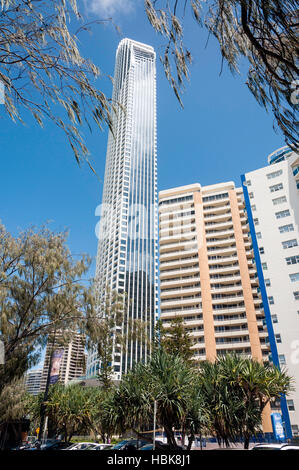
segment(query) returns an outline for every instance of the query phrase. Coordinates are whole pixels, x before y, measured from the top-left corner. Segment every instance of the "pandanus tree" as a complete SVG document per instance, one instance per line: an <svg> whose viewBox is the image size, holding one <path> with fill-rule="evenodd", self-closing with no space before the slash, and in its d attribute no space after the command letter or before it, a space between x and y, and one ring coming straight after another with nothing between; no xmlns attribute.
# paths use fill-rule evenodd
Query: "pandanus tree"
<svg viewBox="0 0 299 470"><path fill-rule="evenodd" d="M201 365L200 386L210 416L211 430L216 436L219 443L224 442L227 446L231 442L236 442L237 437L242 437L244 441L244 447L248 449L250 437L261 431L262 414L266 406L272 401L278 398L283 394L288 394L292 389L292 380L285 371L281 371L277 368L268 364L264 364L250 358L242 357L234 354L220 357L214 363L206 362Z"/></svg>
<svg viewBox="0 0 299 470"><path fill-rule="evenodd" d="M153 426L154 402L156 402L156 420L157 426L164 428L168 443L173 449L177 448L175 437L175 429L181 429L182 422L189 423L187 416L190 406L192 386L194 379L194 369L189 365L178 355L169 354L162 349L157 349L148 364L137 364L135 368L124 377L118 389L116 389L107 411L111 423L120 431L127 429L134 429L138 434L144 429Z"/></svg>

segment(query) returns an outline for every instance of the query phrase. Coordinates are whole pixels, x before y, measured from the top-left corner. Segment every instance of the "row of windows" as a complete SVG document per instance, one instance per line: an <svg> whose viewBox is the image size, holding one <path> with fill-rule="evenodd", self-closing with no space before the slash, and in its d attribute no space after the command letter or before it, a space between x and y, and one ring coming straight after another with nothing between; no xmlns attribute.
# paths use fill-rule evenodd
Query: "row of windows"
<svg viewBox="0 0 299 470"><path fill-rule="evenodd" d="M280 190L283 189L283 185L284 184L280 183L269 187L270 191L271 192L275 192Z"/></svg>
<svg viewBox="0 0 299 470"><path fill-rule="evenodd" d="M282 243L283 249L286 249L298 246L298 243L296 239L292 239L292 240L283 241Z"/></svg>
<svg viewBox="0 0 299 470"><path fill-rule="evenodd" d="M274 305L274 297L272 296L268 296L268 301L270 305ZM299 291L295 291L294 293L293 291L294 300L299 300ZM292 275L293 277L294 275L294 281L298 281L299 279L299 273L296 273ZM290 276L291 278L291 274Z"/></svg>
<svg viewBox="0 0 299 470"><path fill-rule="evenodd" d="M189 195L189 196L175 198L164 201L160 201L159 204L160 205L166 205L174 203L182 202L190 200L193 200L193 195Z"/></svg>
<svg viewBox="0 0 299 470"><path fill-rule="evenodd" d="M293 256L292 256L285 258L287 266L288 265L299 264L299 255L295 255ZM263 270L267 270L268 268L267 263L265 262L263 262L262 265Z"/></svg>
<svg viewBox="0 0 299 470"><path fill-rule="evenodd" d="M280 170L275 171L267 174L266 176L269 180L279 176L284 172L280 169ZM247 186L251 186L251 180L247 180L246 183Z"/></svg>
<svg viewBox="0 0 299 470"><path fill-rule="evenodd" d="M203 202L205 202L217 200L221 199L226 198L228 197L228 193L227 192L225 193L219 194L211 196L207 196L202 198Z"/></svg>

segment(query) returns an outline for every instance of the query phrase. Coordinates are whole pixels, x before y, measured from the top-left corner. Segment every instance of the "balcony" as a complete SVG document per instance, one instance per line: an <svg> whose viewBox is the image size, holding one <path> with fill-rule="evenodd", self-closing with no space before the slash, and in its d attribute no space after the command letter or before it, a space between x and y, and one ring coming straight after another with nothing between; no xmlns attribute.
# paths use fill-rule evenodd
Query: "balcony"
<svg viewBox="0 0 299 470"><path fill-rule="evenodd" d="M182 266L180 267L191 265L195 263L197 261L198 263L198 256L193 256L195 257L189 256L191 257L182 258L178 260L178 259L173 260L165 262L164 261L160 263L160 271L162 270L166 270L173 267L173 268L177 266Z"/></svg>
<svg viewBox="0 0 299 470"><path fill-rule="evenodd" d="M160 254L165 253L169 253L167 252L182 250L182 251L187 250L194 246L196 243L196 237L193 238L195 239L189 240L189 239L172 243L160 245Z"/></svg>
<svg viewBox="0 0 299 470"><path fill-rule="evenodd" d="M246 348L251 348L251 345L249 340L246 341L234 342L233 343L229 342L229 341L217 344L216 345L216 350L223 349L224 346L226 348L224 349L229 349L233 351L234 350Z"/></svg>
<svg viewBox="0 0 299 470"><path fill-rule="evenodd" d="M188 274L198 274L199 272L199 268L198 263L186 268L180 268L172 270L165 270L164 272L160 270L160 279L162 280L166 278L168 278L172 276Z"/></svg>
<svg viewBox="0 0 299 470"><path fill-rule="evenodd" d="M231 244L233 239L234 241L235 239L234 235L224 238L213 238L215 237L211 235L207 235L206 238L207 238L206 242L207 246L207 248L212 247L220 247L218 248L225 247L229 247Z"/></svg>
<svg viewBox="0 0 299 470"><path fill-rule="evenodd" d="M166 319L170 321L171 319L176 317L178 316L183 318L187 317L194 316L194 319L190 320L192 319L184 320L190 324L202 324L204 319L200 318L196 318L197 315L201 315L202 313L202 307L188 308L185 307L185 309L180 308L174 309L176 308L173 309L169 312L163 312L161 309L161 319L165 320Z"/></svg>
<svg viewBox="0 0 299 470"><path fill-rule="evenodd" d="M231 295L224 296L220 298L212 298L212 301L213 305L216 304L223 303L227 303L229 308L229 304L235 302L242 302L244 299L243 293L242 295L235 295L233 294Z"/></svg>
<svg viewBox="0 0 299 470"><path fill-rule="evenodd" d="M237 262L236 264L220 266L221 267L215 266L210 266L210 274L225 273L229 273L237 271L239 272L239 266Z"/></svg>
<svg viewBox="0 0 299 470"><path fill-rule="evenodd" d="M235 254L224 256L219 256L215 255L218 258L214 259L208 259L208 264L211 265L220 264L224 266L225 268L225 264L229 264L231 261L235 261L238 260L238 257L236 253ZM210 256L214 256L214 253L213 255L208 255Z"/></svg>
<svg viewBox="0 0 299 470"><path fill-rule="evenodd" d="M236 250L236 245L234 244L230 245L232 246L226 247L209 247L207 251L208 251L208 255L209 255L225 254L234 253Z"/></svg>
<svg viewBox="0 0 299 470"><path fill-rule="evenodd" d="M242 291L242 286L240 282L240 285L231 285L225 286L227 285L216 286L218 287L211 286L211 292L214 293L235 293L240 291L241 289Z"/></svg>
<svg viewBox="0 0 299 470"><path fill-rule="evenodd" d="M219 308L213 309L213 314L216 315L220 315L231 314L232 312L235 314L240 313L244 313L245 311L245 305L235 306L230 306L228 305L224 307L226 308Z"/></svg>
<svg viewBox="0 0 299 470"><path fill-rule="evenodd" d="M215 275L218 277L213 277L214 275L214 273L210 273L210 282L213 283L223 283L221 284L228 282L228 283L232 281L237 281L241 280L241 278L240 273L234 275L230 275L229 273L226 275Z"/></svg>
<svg viewBox="0 0 299 470"><path fill-rule="evenodd" d="M208 216L212 215L212 216L217 213L217 215L220 214L224 214L231 213L230 210L230 204L231 203L227 202L225 204L214 206L209 208L205 203L203 207L204 211L204 217L208 217Z"/></svg>
<svg viewBox="0 0 299 470"><path fill-rule="evenodd" d="M171 297L181 295L182 297L186 295L195 294L200 295L201 293L201 287L191 287L189 288L183 287L174 290L170 289L165 289L161 290L161 294L160 295L161 299L167 298L171 299Z"/></svg>
<svg viewBox="0 0 299 470"><path fill-rule="evenodd" d="M226 230L210 230L212 229L206 230L206 236L207 240L209 237L218 238L216 239L224 238L229 239L229 237L234 235L234 230L233 227L230 228Z"/></svg>
<svg viewBox="0 0 299 470"><path fill-rule="evenodd" d="M160 229L159 234L161 239L163 239L167 236L172 236L172 235L189 233L190 232L195 231L196 226L195 221L192 223L185 223L183 224L181 223L175 226L170 226L170 224L169 224L162 228L160 224Z"/></svg>
<svg viewBox="0 0 299 470"><path fill-rule="evenodd" d="M200 283L200 277L198 276L189 276L191 277L187 277L181 278L179 277L168 280L167 281L165 280L161 282L161 290L168 287L183 286L193 285L195 283Z"/></svg>
<svg viewBox="0 0 299 470"><path fill-rule="evenodd" d="M192 246L192 244L188 250L184 249L182 250L169 252L165 252L160 254L160 263L164 262L166 260L174 260L184 255L188 256L192 256L198 254L197 244Z"/></svg>
<svg viewBox="0 0 299 470"><path fill-rule="evenodd" d="M215 338L225 338L229 337L230 338L234 338L239 337L243 335L248 336L248 329L246 328L244 329L240 327L241 328L237 328L234 330L229 330L220 332L216 332L215 330Z"/></svg>
<svg viewBox="0 0 299 470"><path fill-rule="evenodd" d="M184 306L197 304L201 302L201 297L192 297L194 298L186 299L181 298L177 300L166 299L168 300L162 300L161 298L161 309L169 308L179 306Z"/></svg>
<svg viewBox="0 0 299 470"><path fill-rule="evenodd" d="M227 220L221 221L213 223L205 221L205 229L208 230L213 229L217 230L217 232L221 230L221 229L225 230L232 226L232 218L230 218Z"/></svg>
<svg viewBox="0 0 299 470"><path fill-rule="evenodd" d="M174 242L178 242L181 243L186 242L192 241L190 240L194 238L192 237L196 237L196 232L194 228L194 231L184 232L180 231L182 232L175 234L167 236L165 236L162 238L160 238L160 245L164 245L168 243Z"/></svg>

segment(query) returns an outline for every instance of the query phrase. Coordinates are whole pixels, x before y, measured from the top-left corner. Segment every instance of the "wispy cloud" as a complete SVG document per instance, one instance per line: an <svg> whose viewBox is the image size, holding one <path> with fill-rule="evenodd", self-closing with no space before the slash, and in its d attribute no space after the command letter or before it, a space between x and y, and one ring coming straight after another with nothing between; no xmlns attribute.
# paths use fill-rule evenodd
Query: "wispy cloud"
<svg viewBox="0 0 299 470"><path fill-rule="evenodd" d="M128 14L132 12L136 6L137 0L84 0L85 9L90 13L107 17L108 16L113 16L121 14Z"/></svg>

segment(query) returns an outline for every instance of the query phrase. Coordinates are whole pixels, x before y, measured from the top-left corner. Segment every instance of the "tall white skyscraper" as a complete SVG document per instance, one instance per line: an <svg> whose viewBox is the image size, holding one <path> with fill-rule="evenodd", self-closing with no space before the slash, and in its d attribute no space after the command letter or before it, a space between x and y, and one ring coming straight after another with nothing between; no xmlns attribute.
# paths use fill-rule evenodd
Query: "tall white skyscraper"
<svg viewBox="0 0 299 470"><path fill-rule="evenodd" d="M252 239L268 330L273 362L288 371L289 375L293 377L295 390L290 394L282 405L285 409L285 415L289 412L290 424L290 429L293 435L299 435L299 155L286 146L272 153L268 158L268 166L247 173L242 177L245 199Z"/></svg>
<svg viewBox="0 0 299 470"><path fill-rule="evenodd" d="M147 322L147 337L151 340L158 311L157 233L157 174L156 151L156 76L155 53L153 47L128 39L123 39L117 48L113 92L113 102L118 106L117 111L113 116L113 132L109 133L103 194L98 235L99 239L96 272L96 280L99 297L105 295L106 286L121 293L126 292L129 302L126 313L127 319L139 319ZM116 379L129 370L135 362L146 361L150 352L150 348L132 340L125 350L114 349L113 364ZM96 353L91 351L88 358L87 371L89 376L96 374L99 364Z"/></svg>

